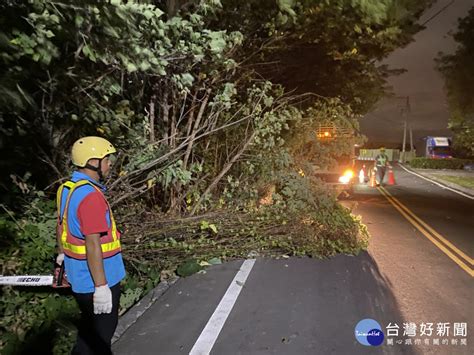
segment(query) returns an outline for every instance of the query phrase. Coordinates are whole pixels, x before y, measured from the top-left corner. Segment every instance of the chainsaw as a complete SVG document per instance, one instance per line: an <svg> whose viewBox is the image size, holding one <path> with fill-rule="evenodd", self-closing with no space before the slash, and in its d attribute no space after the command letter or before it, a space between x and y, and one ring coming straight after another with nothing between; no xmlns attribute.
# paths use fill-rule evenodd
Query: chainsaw
<svg viewBox="0 0 474 355"><path fill-rule="evenodd" d="M55 264L54 271L54 275L28 275L6 276L0 276L0 286L10 285L13 286L50 286L54 288L65 288L70 287L64 268L64 261L61 265Z"/></svg>

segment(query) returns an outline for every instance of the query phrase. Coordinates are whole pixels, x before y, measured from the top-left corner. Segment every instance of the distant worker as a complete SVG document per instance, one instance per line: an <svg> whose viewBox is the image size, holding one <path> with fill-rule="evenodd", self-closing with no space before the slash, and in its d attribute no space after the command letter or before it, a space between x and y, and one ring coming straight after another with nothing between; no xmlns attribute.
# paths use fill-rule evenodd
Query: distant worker
<svg viewBox="0 0 474 355"><path fill-rule="evenodd" d="M390 165L388 156L385 153L385 148L381 146L380 151L380 152L375 158L376 181L377 186L383 185L383 181L385 176L386 170Z"/></svg>
<svg viewBox="0 0 474 355"><path fill-rule="evenodd" d="M111 159L116 151L112 144L103 138L90 136L82 138L75 142L72 148L72 161L76 168L70 179L59 188L57 198L59 211L57 234L59 254L56 263L64 262L67 275L75 298L81 311L81 322L79 326L77 338L72 354L111 354L111 340L117 326L120 295L120 282L125 276L125 270L121 252L120 235L115 223L111 209L104 195L105 187L100 183L109 173L112 164Z"/></svg>

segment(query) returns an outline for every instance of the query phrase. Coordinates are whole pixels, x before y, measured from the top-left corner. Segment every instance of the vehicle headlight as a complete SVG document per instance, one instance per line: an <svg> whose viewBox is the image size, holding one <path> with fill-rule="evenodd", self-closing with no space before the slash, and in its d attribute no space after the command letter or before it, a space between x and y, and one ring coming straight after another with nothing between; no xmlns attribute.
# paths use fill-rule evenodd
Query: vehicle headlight
<svg viewBox="0 0 474 355"><path fill-rule="evenodd" d="M344 184L348 184L350 182L350 178L347 176L344 175L339 177L339 182Z"/></svg>
<svg viewBox="0 0 474 355"><path fill-rule="evenodd" d="M344 184L348 184L354 176L354 172L351 170L346 170L343 175L339 177L339 182Z"/></svg>
<svg viewBox="0 0 474 355"><path fill-rule="evenodd" d="M351 179L354 177L354 172L351 170L347 170L345 171L343 176L347 176L350 180Z"/></svg>

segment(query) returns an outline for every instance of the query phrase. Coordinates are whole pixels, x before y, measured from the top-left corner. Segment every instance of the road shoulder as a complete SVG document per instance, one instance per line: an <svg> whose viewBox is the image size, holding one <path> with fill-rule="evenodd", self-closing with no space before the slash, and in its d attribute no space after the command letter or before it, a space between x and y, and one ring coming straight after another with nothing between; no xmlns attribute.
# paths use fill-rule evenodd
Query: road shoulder
<svg viewBox="0 0 474 355"><path fill-rule="evenodd" d="M474 189L462 186L453 182L444 180L440 177L441 175L458 176L471 176L474 180L474 172L470 172L461 170L441 169L443 170L431 169L418 169L412 168L406 165L400 164L401 167L404 168L410 172L412 172L422 176L429 180L430 180L446 187L468 195L474 198Z"/></svg>

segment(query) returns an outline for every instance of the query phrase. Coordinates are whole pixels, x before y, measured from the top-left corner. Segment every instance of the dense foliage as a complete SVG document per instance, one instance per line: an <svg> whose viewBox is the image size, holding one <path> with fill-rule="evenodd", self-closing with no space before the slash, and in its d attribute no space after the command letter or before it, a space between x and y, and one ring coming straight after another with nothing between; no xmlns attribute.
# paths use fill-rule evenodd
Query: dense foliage
<svg viewBox="0 0 474 355"><path fill-rule="evenodd" d="M454 132L454 147L458 149L460 153L468 157L474 157L474 96L472 96L474 71L474 6L467 16L459 20L458 30L453 36L458 45L455 53L451 55L442 55L439 60L438 66L445 80L445 86L447 93L450 112L449 128Z"/></svg>
<svg viewBox="0 0 474 355"><path fill-rule="evenodd" d="M383 88L386 76L397 72L396 68L392 69L377 65L377 61L381 59L396 48L407 44L415 32L421 28L416 23L416 19L431 1L354 1L340 0L332 1L310 0L252 0L248 1L224 0L224 14L216 21L220 24L224 23L230 30L238 30L249 40L245 43L254 53L250 56L246 53L242 60L243 65L250 66L261 75L298 93L312 92L329 97L339 97L344 103L349 104L356 113L365 114L384 94Z"/></svg>
<svg viewBox="0 0 474 355"><path fill-rule="evenodd" d="M99 135L110 139L121 152L108 185L109 195L120 221L129 230L124 236L124 254L129 272L121 302L124 310L157 282L165 269L172 272L187 259L185 265L222 258L271 253L294 255L329 256L339 252L356 253L367 245L367 232L356 218L336 203L335 198L312 178L311 165L328 165L364 139L357 134L353 140L317 141L314 131L320 124L335 124L358 132L358 115L369 109L384 92L384 78L391 72L374 64L394 49L407 43L418 28L415 20L430 1L360 0L271 0L237 1L233 0L87 1L8 0L0 3L0 188L1 274L49 273L54 249L54 206L52 200L57 185L71 170L68 157L71 144L82 135ZM7 353L43 349L65 352L77 309L70 297L45 290L2 288L0 297L1 327L0 347ZM181 266L177 273L187 274Z"/></svg>

